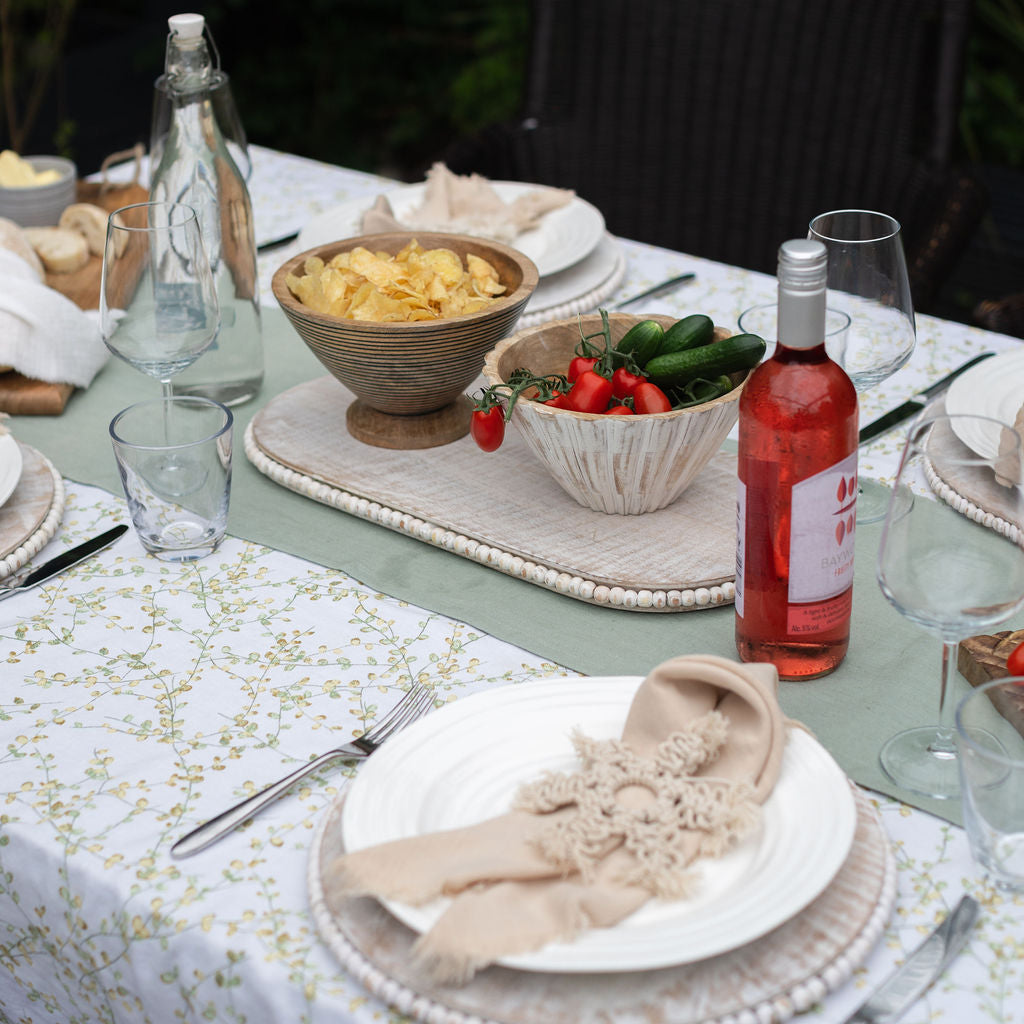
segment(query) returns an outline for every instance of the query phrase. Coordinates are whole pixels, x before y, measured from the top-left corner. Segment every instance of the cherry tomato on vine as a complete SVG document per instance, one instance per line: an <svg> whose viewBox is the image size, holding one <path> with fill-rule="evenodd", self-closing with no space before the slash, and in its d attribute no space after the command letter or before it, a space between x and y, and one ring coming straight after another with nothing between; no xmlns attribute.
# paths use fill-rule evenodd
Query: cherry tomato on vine
<svg viewBox="0 0 1024 1024"><path fill-rule="evenodd" d="M639 414L650 414L670 411L672 407L671 402L662 390L656 385L645 380L636 387L633 393L634 411Z"/></svg>
<svg viewBox="0 0 1024 1024"><path fill-rule="evenodd" d="M1010 654L1007 659L1006 666L1008 674L1012 676L1024 676L1024 643L1017 646Z"/></svg>
<svg viewBox="0 0 1024 1024"><path fill-rule="evenodd" d="M555 392L551 398L543 402L543 404L557 408L567 408L567 394Z"/></svg>
<svg viewBox="0 0 1024 1024"><path fill-rule="evenodd" d="M471 435L481 449L486 452L492 452L499 448L504 438L505 431L504 410L500 405L495 405L486 410L477 409L472 414L470 428Z"/></svg>
<svg viewBox="0 0 1024 1024"><path fill-rule="evenodd" d="M592 370L597 363L599 359L590 357L576 356L570 361L567 373L567 378L570 383L574 383L584 372Z"/></svg>
<svg viewBox="0 0 1024 1024"><path fill-rule="evenodd" d="M567 408L580 412L593 413L603 413L607 407L612 394L612 385L610 380L591 370L586 370L577 379L567 396Z"/></svg>
<svg viewBox="0 0 1024 1024"><path fill-rule="evenodd" d="M606 415L634 415L634 411L630 407L623 405L616 405L618 406L613 406L607 409Z"/></svg>
<svg viewBox="0 0 1024 1024"><path fill-rule="evenodd" d="M624 367L618 367L612 374L613 393L616 398L622 399L634 393L637 386L645 381L645 377L631 372Z"/></svg>

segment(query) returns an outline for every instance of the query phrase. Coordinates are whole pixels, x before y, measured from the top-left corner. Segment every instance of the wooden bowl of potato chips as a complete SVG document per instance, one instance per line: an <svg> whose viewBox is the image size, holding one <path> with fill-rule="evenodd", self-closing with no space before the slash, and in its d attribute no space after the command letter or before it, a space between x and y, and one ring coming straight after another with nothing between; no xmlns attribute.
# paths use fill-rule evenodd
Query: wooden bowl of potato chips
<svg viewBox="0 0 1024 1024"><path fill-rule="evenodd" d="M447 443L468 433L472 402L464 393L480 373L485 354L513 330L538 281L538 271L528 256L500 243L464 235L427 232L401 232L354 237L315 247L288 260L273 274L272 293L301 338L333 376L357 396L347 411L348 432L364 442L388 448L424 448Z"/></svg>

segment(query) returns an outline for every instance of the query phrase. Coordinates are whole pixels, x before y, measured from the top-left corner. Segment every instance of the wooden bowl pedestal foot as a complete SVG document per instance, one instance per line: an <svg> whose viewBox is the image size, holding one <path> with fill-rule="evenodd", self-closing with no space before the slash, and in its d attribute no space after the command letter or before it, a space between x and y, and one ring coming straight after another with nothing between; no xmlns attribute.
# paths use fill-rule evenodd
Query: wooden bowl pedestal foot
<svg viewBox="0 0 1024 1024"><path fill-rule="evenodd" d="M374 409L358 398L347 408L346 423L349 433L358 440L373 446L398 450L424 449L448 444L468 434L473 406L472 400L465 394L452 403L430 413L403 415L388 414Z"/></svg>

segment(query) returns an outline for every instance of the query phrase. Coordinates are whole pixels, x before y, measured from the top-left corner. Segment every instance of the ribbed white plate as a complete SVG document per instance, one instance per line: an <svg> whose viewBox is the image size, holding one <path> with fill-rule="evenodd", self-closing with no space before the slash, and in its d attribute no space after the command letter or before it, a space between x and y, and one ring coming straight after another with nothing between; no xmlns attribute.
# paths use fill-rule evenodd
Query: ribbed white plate
<svg viewBox="0 0 1024 1024"><path fill-rule="evenodd" d="M721 859L700 861L701 891L692 899L669 902L652 900L614 928L588 930L573 943L553 943L535 953L505 958L499 963L523 970L554 972L606 972L644 970L697 961L745 945L793 917L822 892L842 865L851 849L857 814L849 783L831 756L806 731L790 731L780 779L764 807L762 829ZM572 680L550 679L501 688L465 697L427 716L390 741L363 765L347 796L341 823L344 848L355 850L393 839L472 824L506 811L518 785L547 771L573 770L575 760L569 736L575 727L596 738L619 737L640 677L601 677ZM425 932L440 915L448 901L440 899L418 908L388 900L387 908L413 930Z"/></svg>
<svg viewBox="0 0 1024 1024"><path fill-rule="evenodd" d="M575 196L568 204L546 214L537 228L519 235L511 244L534 262L541 277L561 271L589 255L603 238L605 227L603 215L592 204ZM311 220L299 233L299 243L302 250L364 233L361 228L362 216L373 204L376 199L363 196L323 212ZM398 221L421 204L426 188L426 182L397 187L385 194ZM506 203L527 192L545 190L547 186L524 183L496 181L490 183L499 197Z"/></svg>
<svg viewBox="0 0 1024 1024"><path fill-rule="evenodd" d="M984 360L962 374L954 380L945 396L945 409L948 414L963 414L990 417L989 421L951 421L953 429L962 442L985 459L998 455L1000 428L993 420L1013 425L1018 412L1024 404L1024 351L1011 351Z"/></svg>
<svg viewBox="0 0 1024 1024"><path fill-rule="evenodd" d="M16 488L21 476L23 467L23 460L21 450L12 434L0 434L0 507L4 504Z"/></svg>

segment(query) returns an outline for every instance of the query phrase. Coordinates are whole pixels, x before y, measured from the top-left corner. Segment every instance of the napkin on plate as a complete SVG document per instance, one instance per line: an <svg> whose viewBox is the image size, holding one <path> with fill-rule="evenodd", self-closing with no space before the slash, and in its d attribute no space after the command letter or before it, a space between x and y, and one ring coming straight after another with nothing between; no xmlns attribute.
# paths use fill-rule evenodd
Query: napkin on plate
<svg viewBox="0 0 1024 1024"><path fill-rule="evenodd" d="M658 665L637 689L620 740L594 740L581 735L572 737L582 766L572 774L551 773L521 787L510 812L472 826L394 841L340 856L325 870L326 893L332 906L345 897L370 895L419 905L443 894L455 897L437 922L414 945L414 956L435 982L462 983L499 957L532 951L552 941L571 941L583 928L613 926L654 896L679 899L694 889L693 860L722 854L757 825L762 805L779 777L788 726L777 701L778 676L771 664L745 665L715 656L683 656Z"/></svg>
<svg viewBox="0 0 1024 1024"><path fill-rule="evenodd" d="M1000 429L999 443L995 465L995 477L998 483L1005 487L1021 484L1022 469L1020 456L1021 446L1024 441L1024 405L1022 405L1016 415L1012 430L1005 426Z"/></svg>
<svg viewBox="0 0 1024 1024"><path fill-rule="evenodd" d="M521 234L538 226L546 214L569 203L576 194L570 190L551 188L536 189L519 195L509 203L501 199L487 179L477 174L462 176L451 172L444 163L437 162L427 173L423 200L419 206L411 210L398 220L386 196L379 196L373 206L363 215L361 229L368 234L393 231L422 230L463 233L491 239L508 244Z"/></svg>
<svg viewBox="0 0 1024 1024"><path fill-rule="evenodd" d="M41 282L29 264L12 252L0 248L0 364L11 367L25 377L40 381L87 387L110 355L101 338L97 314L84 312L68 298Z"/></svg>

